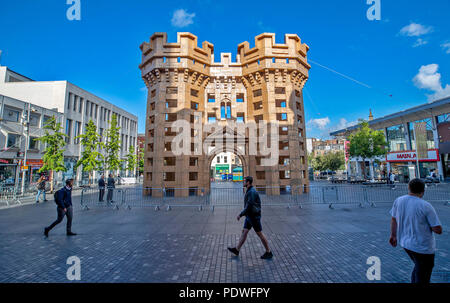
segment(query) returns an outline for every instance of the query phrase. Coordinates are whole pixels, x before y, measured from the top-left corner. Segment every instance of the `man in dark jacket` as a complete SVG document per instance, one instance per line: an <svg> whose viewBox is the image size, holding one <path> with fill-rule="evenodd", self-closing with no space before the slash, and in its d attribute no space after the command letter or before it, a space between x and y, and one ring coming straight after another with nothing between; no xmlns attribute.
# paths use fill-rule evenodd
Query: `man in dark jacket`
<svg viewBox="0 0 450 303"><path fill-rule="evenodd" d="M251 176L247 176L244 181L244 187L247 188L246 193L244 199L244 209L237 217L238 222L242 216L246 217L241 237L237 246L232 248L228 246L228 250L238 256L241 248L247 238L248 233L252 227L260 239L266 250L266 251L261 257L261 259L269 259L273 257L273 255L269 247L268 242L266 238L262 232L261 217L261 201L259 195L253 186L253 179Z"/></svg>
<svg viewBox="0 0 450 303"><path fill-rule="evenodd" d="M105 194L105 183L104 176L103 174L99 180L98 179L99 196L99 202L103 202L104 192Z"/></svg>
<svg viewBox="0 0 450 303"><path fill-rule="evenodd" d="M107 186L108 190L107 197L107 202L109 203L114 202L113 199L113 193L115 186L115 181L112 174L109 174L109 176L107 180Z"/></svg>
<svg viewBox="0 0 450 303"><path fill-rule="evenodd" d="M57 219L48 227L44 228L44 234L47 238L49 231L63 220L64 216L67 216L67 223L66 232L67 236L73 236L77 234L71 231L72 221L73 215L72 200L72 196L71 198L73 183L73 179L66 179L66 186L60 189L56 194L56 198L55 202L57 205Z"/></svg>

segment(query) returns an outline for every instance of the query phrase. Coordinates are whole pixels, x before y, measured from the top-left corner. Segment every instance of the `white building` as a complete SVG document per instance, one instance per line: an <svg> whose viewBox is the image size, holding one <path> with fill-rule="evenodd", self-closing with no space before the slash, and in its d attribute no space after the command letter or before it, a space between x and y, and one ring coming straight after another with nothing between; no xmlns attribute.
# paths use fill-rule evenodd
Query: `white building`
<svg viewBox="0 0 450 303"><path fill-rule="evenodd" d="M79 180L87 181L87 173L83 175L80 168L77 173L73 171L73 167L81 155L82 150L75 137L83 132L90 119L95 123L100 136L104 138L105 131L109 128L109 123L113 114L117 114L118 124L121 128L120 133L122 143L120 155L123 160L128 153L130 146L137 147L137 129L138 117L122 109L67 81L34 81L11 70L4 66L0 66L0 94L27 102L42 107L55 109L59 112L63 114L63 128L68 136L65 155L65 161L67 170L62 177L64 179L68 177L75 177ZM123 178L127 173L125 167L126 163L123 163L123 167L120 173ZM98 172L95 172L93 178L98 178Z"/></svg>
<svg viewBox="0 0 450 303"><path fill-rule="evenodd" d="M41 159L44 148L40 142L35 140L44 134L43 125L50 117L54 116L60 122L64 121L63 114L58 113L57 109L49 109L31 104L12 98L0 95L0 187L3 185L12 185L17 181L21 182L20 165L28 166L26 173L26 183L35 183L39 177L38 170L42 167L43 163ZM26 134L26 124L29 107L31 112L30 119L30 128L28 134ZM24 152L28 140L27 153L27 160L25 164L23 161Z"/></svg>

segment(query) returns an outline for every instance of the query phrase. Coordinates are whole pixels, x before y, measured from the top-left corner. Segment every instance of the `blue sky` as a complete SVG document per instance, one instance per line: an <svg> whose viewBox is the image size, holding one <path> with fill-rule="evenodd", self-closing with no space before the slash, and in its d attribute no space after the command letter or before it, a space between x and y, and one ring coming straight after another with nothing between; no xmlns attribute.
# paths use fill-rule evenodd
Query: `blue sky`
<svg viewBox="0 0 450 303"><path fill-rule="evenodd" d="M139 45L155 32L168 32L169 42L175 42L177 31L189 31L198 36L200 43L205 40L214 44L216 57L222 52L232 52L234 58L239 42L248 41L254 46L254 37L263 32L274 32L278 43L283 42L285 33L295 33L311 47L307 58L313 61L304 95L308 137L326 137L329 131L367 117L370 107L374 116L378 117L432 100L450 94L450 24L448 16L450 1L444 0L415 1L407 0L381 0L381 20L368 21L366 13L370 6L365 0L281 1L225 1L199 0L195 1L101 0L81 0L81 21L70 21L66 18L67 0L24 0L0 1L0 63L36 80L67 80L106 99L138 115L140 133L145 127L146 92L138 67L141 57ZM364 84L357 83L341 75L343 74ZM331 72L322 65L340 73Z"/></svg>

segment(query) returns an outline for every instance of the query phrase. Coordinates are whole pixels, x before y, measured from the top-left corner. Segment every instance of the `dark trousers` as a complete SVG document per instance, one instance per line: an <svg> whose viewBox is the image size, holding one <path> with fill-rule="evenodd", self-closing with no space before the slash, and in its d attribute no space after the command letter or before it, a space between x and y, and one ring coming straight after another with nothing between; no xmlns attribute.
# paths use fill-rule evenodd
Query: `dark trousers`
<svg viewBox="0 0 450 303"><path fill-rule="evenodd" d="M104 193L105 193L105 189L104 188L100 188L102 189L99 189L99 201L103 201Z"/></svg>
<svg viewBox="0 0 450 303"><path fill-rule="evenodd" d="M411 275L411 283L416 283L425 284L430 283L431 276L434 265L435 254L423 254L415 252L405 249L406 252L414 263L415 265Z"/></svg>
<svg viewBox="0 0 450 303"><path fill-rule="evenodd" d="M64 212L64 209L58 206L57 209L57 219L46 229L49 231L63 220L64 216L67 216L67 225L66 230L69 234L71 231L72 222L73 214L73 210L71 206L67 208L67 210L68 211Z"/></svg>
<svg viewBox="0 0 450 303"><path fill-rule="evenodd" d="M113 193L114 189L110 188L112 189L108 189L107 197L107 201L110 202L112 201L113 197Z"/></svg>

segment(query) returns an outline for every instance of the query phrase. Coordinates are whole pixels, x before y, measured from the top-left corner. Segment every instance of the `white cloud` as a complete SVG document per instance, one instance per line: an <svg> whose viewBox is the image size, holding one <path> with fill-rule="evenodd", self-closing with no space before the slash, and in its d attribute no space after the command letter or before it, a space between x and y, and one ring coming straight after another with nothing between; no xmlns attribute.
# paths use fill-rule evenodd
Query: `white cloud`
<svg viewBox="0 0 450 303"><path fill-rule="evenodd" d="M314 127L315 127L321 130L324 130L329 123L330 123L330 119L327 117L324 118L312 119L308 121L308 125Z"/></svg>
<svg viewBox="0 0 450 303"><path fill-rule="evenodd" d="M450 42L446 42L442 44L441 45L442 49L444 50L446 54L450 54Z"/></svg>
<svg viewBox="0 0 450 303"><path fill-rule="evenodd" d="M416 42L413 45L414 48L417 47L424 45L428 43L429 42L421 38L418 38Z"/></svg>
<svg viewBox="0 0 450 303"><path fill-rule="evenodd" d="M412 22L412 23L408 25L403 27L400 31L400 34L405 36L414 37L418 37L429 33L433 31L433 28L430 26L426 26Z"/></svg>
<svg viewBox="0 0 450 303"><path fill-rule="evenodd" d="M441 81L441 75L442 74L438 73L439 65L437 64L431 64L425 65L420 67L418 74L413 78L413 81L416 86L421 89L426 89L434 92L434 94L428 95L429 102L435 100L450 96L450 85L448 84L443 87Z"/></svg>
<svg viewBox="0 0 450 303"><path fill-rule="evenodd" d="M174 11L171 21L172 26L179 27L181 28L193 24L193 18L195 17L195 13L193 13L189 14L186 10L182 9L178 9Z"/></svg>

